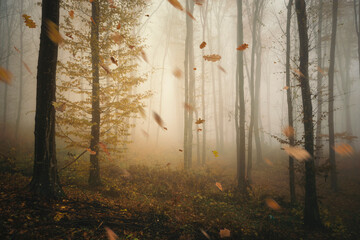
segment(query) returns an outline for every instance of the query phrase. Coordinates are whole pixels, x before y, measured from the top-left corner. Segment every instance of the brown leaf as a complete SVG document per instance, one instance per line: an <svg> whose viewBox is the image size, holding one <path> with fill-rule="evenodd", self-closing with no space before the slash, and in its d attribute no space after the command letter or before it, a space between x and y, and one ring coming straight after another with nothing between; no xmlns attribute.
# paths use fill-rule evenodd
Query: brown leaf
<svg viewBox="0 0 360 240"><path fill-rule="evenodd" d="M216 183L215 185L219 188L220 191L224 191L223 190L221 183L217 182Z"/></svg>
<svg viewBox="0 0 360 240"><path fill-rule="evenodd" d="M205 59L205 60L215 62L220 60L221 58L221 56L216 54L211 54L213 55L206 55L202 57Z"/></svg>
<svg viewBox="0 0 360 240"><path fill-rule="evenodd" d="M149 135L146 131L142 129L143 136L144 135L147 139L149 136Z"/></svg>
<svg viewBox="0 0 360 240"><path fill-rule="evenodd" d="M184 9L182 5L177 1L179 0L169 0L167 1L177 9L181 11L185 10Z"/></svg>
<svg viewBox="0 0 360 240"><path fill-rule="evenodd" d="M199 48L200 46L200 49L202 49L206 47L207 43L204 41L200 44Z"/></svg>
<svg viewBox="0 0 360 240"><path fill-rule="evenodd" d="M100 63L100 66L105 70L107 74L110 74L111 72L109 68L102 63Z"/></svg>
<svg viewBox="0 0 360 240"><path fill-rule="evenodd" d="M274 200L271 198L266 198L265 201L266 205L270 208L277 211L281 209L280 205Z"/></svg>
<svg viewBox="0 0 360 240"><path fill-rule="evenodd" d="M117 60L113 57L109 58L111 59L112 63L116 64L118 67L118 63Z"/></svg>
<svg viewBox="0 0 360 240"><path fill-rule="evenodd" d="M196 120L195 124L201 124L205 122L205 120L200 118L197 120Z"/></svg>
<svg viewBox="0 0 360 240"><path fill-rule="evenodd" d="M201 132L203 130L199 128L199 129L196 130L199 132Z"/></svg>
<svg viewBox="0 0 360 240"><path fill-rule="evenodd" d="M153 111L153 116L158 125L162 128L164 128L164 123L162 119L157 113Z"/></svg>
<svg viewBox="0 0 360 240"><path fill-rule="evenodd" d="M206 0L194 0L194 3L197 5L202 6L205 1Z"/></svg>
<svg viewBox="0 0 360 240"><path fill-rule="evenodd" d="M225 73L227 73L225 69L220 65L218 65L219 70L220 70Z"/></svg>
<svg viewBox="0 0 360 240"><path fill-rule="evenodd" d="M181 149L179 149L179 152L183 152L183 150Z"/></svg>
<svg viewBox="0 0 360 240"><path fill-rule="evenodd" d="M116 33L112 35L111 38L114 42L119 44L123 41L124 37L118 33Z"/></svg>
<svg viewBox="0 0 360 240"><path fill-rule="evenodd" d="M117 233L116 235L110 228L106 227L105 228L106 232L109 240L114 240L118 239Z"/></svg>
<svg viewBox="0 0 360 240"><path fill-rule="evenodd" d="M290 138L294 136L295 132L294 128L290 126L288 126L283 129L283 133L286 137Z"/></svg>
<svg viewBox="0 0 360 240"><path fill-rule="evenodd" d="M2 81L6 83L6 84L10 84L13 76L11 72L6 70L5 68L0 67L0 81Z"/></svg>
<svg viewBox="0 0 360 240"><path fill-rule="evenodd" d="M117 29L120 29L121 28L121 24L120 23L117 25Z"/></svg>
<svg viewBox="0 0 360 240"><path fill-rule="evenodd" d="M289 89L289 86L286 86L282 89L287 90Z"/></svg>
<svg viewBox="0 0 360 240"><path fill-rule="evenodd" d="M186 11L186 14L191 18L196 21L196 20L192 14L188 11Z"/></svg>
<svg viewBox="0 0 360 240"><path fill-rule="evenodd" d="M176 67L173 71L174 72L172 72L175 77L177 78L181 78L183 73L182 74L182 70L181 69Z"/></svg>
<svg viewBox="0 0 360 240"><path fill-rule="evenodd" d="M230 230L225 228L223 229L221 229L219 233L220 237L221 238L230 237Z"/></svg>
<svg viewBox="0 0 360 240"><path fill-rule="evenodd" d="M149 63L148 60L147 56L144 50L141 50L141 56L146 63Z"/></svg>
<svg viewBox="0 0 360 240"><path fill-rule="evenodd" d="M184 107L186 110L190 112L195 111L194 107L190 104L188 103L184 103Z"/></svg>
<svg viewBox="0 0 360 240"><path fill-rule="evenodd" d="M35 23L31 18L31 17L25 14L22 15L22 16L24 19L24 21L27 27L28 26L30 28L36 28L36 24Z"/></svg>
<svg viewBox="0 0 360 240"><path fill-rule="evenodd" d="M248 44L245 43L241 45L236 48L236 50L243 51L248 48Z"/></svg>
<svg viewBox="0 0 360 240"><path fill-rule="evenodd" d="M61 45L63 42L64 41L61 35L58 30L58 26L53 22L51 20L47 19L45 23L46 25L47 34L50 40L57 44Z"/></svg>
<svg viewBox="0 0 360 240"><path fill-rule="evenodd" d="M68 12L71 19L74 19L74 11L72 10Z"/></svg>
<svg viewBox="0 0 360 240"><path fill-rule="evenodd" d="M163 127L164 130L168 130L167 127Z"/></svg>

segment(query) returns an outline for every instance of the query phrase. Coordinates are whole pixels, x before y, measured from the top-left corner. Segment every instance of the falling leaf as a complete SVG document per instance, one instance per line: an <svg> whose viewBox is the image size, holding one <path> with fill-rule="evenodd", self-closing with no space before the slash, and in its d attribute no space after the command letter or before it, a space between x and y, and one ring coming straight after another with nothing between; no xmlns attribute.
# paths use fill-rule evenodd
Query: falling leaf
<svg viewBox="0 0 360 240"><path fill-rule="evenodd" d="M302 74L304 73L300 73L302 72L298 69L293 69L291 70L299 76L304 77L306 77Z"/></svg>
<svg viewBox="0 0 360 240"><path fill-rule="evenodd" d="M188 103L184 103L184 107L186 110L190 112L195 111L194 107L190 104Z"/></svg>
<svg viewBox="0 0 360 240"><path fill-rule="evenodd" d="M181 69L176 67L173 71L174 72L172 72L175 77L177 78L181 78L183 73L182 74L182 70Z"/></svg>
<svg viewBox="0 0 360 240"><path fill-rule="evenodd" d="M277 211L281 209L280 205L274 200L271 198L266 198L265 201L266 205L270 208Z"/></svg>
<svg viewBox="0 0 360 240"><path fill-rule="evenodd" d="M208 44L204 41L200 44L199 48L200 46L200 49L206 48L204 47Z"/></svg>
<svg viewBox="0 0 360 240"><path fill-rule="evenodd" d="M294 136L295 132L294 128L290 126L288 126L284 128L282 132L283 132L283 133L286 137L290 138Z"/></svg>
<svg viewBox="0 0 360 240"><path fill-rule="evenodd" d="M72 39L73 39L72 34L68 33L65 33L66 36Z"/></svg>
<svg viewBox="0 0 360 240"><path fill-rule="evenodd" d="M117 60L113 57L109 58L111 59L112 63L116 64L118 67L118 63Z"/></svg>
<svg viewBox="0 0 360 240"><path fill-rule="evenodd" d="M220 234L220 238L230 237L230 230L225 228L223 229L221 229L219 233Z"/></svg>
<svg viewBox="0 0 360 240"><path fill-rule="evenodd" d="M107 74L110 74L111 72L109 68L105 65L102 63L100 63L100 66L105 70Z"/></svg>
<svg viewBox="0 0 360 240"><path fill-rule="evenodd" d="M2 81L6 83L6 84L10 84L11 82L12 77L12 73L8 71L4 68L0 67L0 81Z"/></svg>
<svg viewBox="0 0 360 240"><path fill-rule="evenodd" d="M162 119L157 113L153 111L153 116L158 125L162 128L164 128L164 123Z"/></svg>
<svg viewBox="0 0 360 240"><path fill-rule="evenodd" d="M226 70L220 65L218 65L219 70L220 70L225 73L226 73Z"/></svg>
<svg viewBox="0 0 360 240"><path fill-rule="evenodd" d="M123 41L124 37L118 33L116 33L112 35L111 38L114 42L119 44Z"/></svg>
<svg viewBox="0 0 360 240"><path fill-rule="evenodd" d="M202 6L205 1L206 0L194 0L194 3L197 5Z"/></svg>
<svg viewBox="0 0 360 240"><path fill-rule="evenodd" d="M218 157L219 156L217 151L215 150L211 152L213 153L215 157Z"/></svg>
<svg viewBox="0 0 360 240"><path fill-rule="evenodd" d="M183 152L183 150L181 149L179 149L179 152Z"/></svg>
<svg viewBox="0 0 360 240"><path fill-rule="evenodd" d="M216 183L215 185L219 188L220 191L224 191L223 190L221 183L217 182Z"/></svg>
<svg viewBox="0 0 360 240"><path fill-rule="evenodd" d="M349 156L353 155L354 151L352 147L348 144L344 143L339 144L335 145L336 146L332 148L335 150L336 154L337 153L341 155L345 155Z"/></svg>
<svg viewBox="0 0 360 240"><path fill-rule="evenodd" d="M167 127L163 127L164 130L168 130Z"/></svg>
<svg viewBox="0 0 360 240"><path fill-rule="evenodd" d="M213 55L206 55L202 57L205 59L205 60L215 62L220 60L221 58L221 56L216 54L211 54Z"/></svg>
<svg viewBox="0 0 360 240"><path fill-rule="evenodd" d="M90 19L91 21L95 26L96 24L93 18L91 16Z"/></svg>
<svg viewBox="0 0 360 240"><path fill-rule="evenodd" d="M45 23L46 23L47 34L50 40L57 44L62 44L64 40L63 39L61 35L58 30L58 26L53 22L51 20L47 19Z"/></svg>
<svg viewBox="0 0 360 240"><path fill-rule="evenodd" d="M149 136L149 135L146 131L142 129L143 136L144 135L147 139Z"/></svg>
<svg viewBox="0 0 360 240"><path fill-rule="evenodd" d="M32 73L28 65L23 61L22 62L27 71L31 74L32 74Z"/></svg>
<svg viewBox="0 0 360 240"><path fill-rule="evenodd" d="M197 68L193 68L193 70L197 70Z"/></svg>
<svg viewBox="0 0 360 240"><path fill-rule="evenodd" d="M184 9L182 5L177 1L179 0L169 0L167 1L177 9L181 11L185 10Z"/></svg>
<svg viewBox="0 0 360 240"><path fill-rule="evenodd" d="M22 16L24 19L24 21L27 27L28 26L30 28L36 28L36 24L35 23L31 18L31 17L25 14L22 15Z"/></svg>
<svg viewBox="0 0 360 240"><path fill-rule="evenodd" d="M56 111L64 112L66 109L66 105L65 103L57 102L52 102L52 105L55 107Z"/></svg>
<svg viewBox="0 0 360 240"><path fill-rule="evenodd" d="M130 177L132 175L125 169L121 169L121 173L120 176L126 178Z"/></svg>
<svg viewBox="0 0 360 240"><path fill-rule="evenodd" d="M69 15L71 19L74 19L74 11L72 9L70 12L69 10Z"/></svg>
<svg viewBox="0 0 360 240"><path fill-rule="evenodd" d="M96 155L96 152L91 150L90 148L86 148L87 151L92 155Z"/></svg>
<svg viewBox="0 0 360 240"><path fill-rule="evenodd" d="M196 21L196 20L192 14L188 11L186 11L186 14L191 18Z"/></svg>
<svg viewBox="0 0 360 240"><path fill-rule="evenodd" d="M146 114L144 108L142 106L138 106L138 110L141 116L145 119L146 119Z"/></svg>
<svg viewBox="0 0 360 240"><path fill-rule="evenodd" d="M19 53L20 53L20 50L16 47L14 45L14 49Z"/></svg>
<svg viewBox="0 0 360 240"><path fill-rule="evenodd" d="M273 164L268 158L264 158L265 163L270 166L273 166Z"/></svg>
<svg viewBox="0 0 360 240"><path fill-rule="evenodd" d="M116 235L110 228L106 227L105 228L106 232L109 240L114 240L118 239L117 233Z"/></svg>
<svg viewBox="0 0 360 240"><path fill-rule="evenodd" d="M90 3L94 2L92 1L94 0L89 0Z"/></svg>
<svg viewBox="0 0 360 240"><path fill-rule="evenodd" d="M148 14L145 15L146 17L150 17L150 15Z"/></svg>
<svg viewBox="0 0 360 240"><path fill-rule="evenodd" d="M305 149L298 147L285 146L283 147L286 153L290 156L298 160L299 161L303 161L311 158L311 156Z"/></svg>
<svg viewBox="0 0 360 240"><path fill-rule="evenodd" d="M323 69L321 68L319 67L321 66L317 66L317 70L320 72L322 76L326 76L327 75Z"/></svg>
<svg viewBox="0 0 360 240"><path fill-rule="evenodd" d="M117 26L117 29L120 29L121 28L121 24L120 22Z"/></svg>
<svg viewBox="0 0 360 240"><path fill-rule="evenodd" d="M109 156L110 156L110 154L105 144L101 142L99 142L99 145L105 153Z"/></svg>
<svg viewBox="0 0 360 240"><path fill-rule="evenodd" d="M141 56L146 63L148 63L148 59L146 54L144 50L141 50Z"/></svg>
<svg viewBox="0 0 360 240"><path fill-rule="evenodd" d="M205 122L205 120L200 118L197 120L196 120L195 124L201 124Z"/></svg>
<svg viewBox="0 0 360 240"><path fill-rule="evenodd" d="M210 239L210 237L204 230L200 228L201 233L208 239Z"/></svg>
<svg viewBox="0 0 360 240"><path fill-rule="evenodd" d="M289 89L289 86L286 86L282 89L287 90Z"/></svg>
<svg viewBox="0 0 360 240"><path fill-rule="evenodd" d="M243 51L248 48L248 44L244 43L245 44L239 45L236 49L236 50Z"/></svg>
<svg viewBox="0 0 360 240"><path fill-rule="evenodd" d="M201 132L203 130L201 129L197 129L198 132Z"/></svg>

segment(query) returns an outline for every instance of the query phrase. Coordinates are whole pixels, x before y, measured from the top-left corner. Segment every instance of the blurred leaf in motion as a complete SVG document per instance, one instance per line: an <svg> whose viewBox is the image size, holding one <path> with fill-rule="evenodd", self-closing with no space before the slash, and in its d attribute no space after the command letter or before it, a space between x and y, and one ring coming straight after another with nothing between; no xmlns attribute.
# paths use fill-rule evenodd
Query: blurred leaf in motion
<svg viewBox="0 0 360 240"><path fill-rule="evenodd" d="M339 144L338 144L333 147L334 151L339 154L342 155L350 156L353 155L354 151L352 147L349 144L343 143Z"/></svg>
<svg viewBox="0 0 360 240"><path fill-rule="evenodd" d="M200 118L197 120L196 120L195 124L201 124L205 122L205 120Z"/></svg>
<svg viewBox="0 0 360 240"><path fill-rule="evenodd" d="M221 58L221 56L217 54L213 54L211 55L207 55L203 56L204 59L208 61L215 62L220 60Z"/></svg>
<svg viewBox="0 0 360 240"><path fill-rule="evenodd" d="M286 153L290 156L298 160L299 161L303 161L307 160L311 158L311 156L305 149L298 147L285 146L283 147Z"/></svg>
<svg viewBox="0 0 360 240"><path fill-rule="evenodd" d="M219 156L217 151L215 150L211 152L213 153L215 157L218 157Z"/></svg>
<svg viewBox="0 0 360 240"><path fill-rule="evenodd" d="M117 234L114 233L110 228L106 227L105 228L107 235L108 239L111 240L117 240L118 238Z"/></svg>
<svg viewBox="0 0 360 240"><path fill-rule="evenodd" d="M64 40L58 30L58 26L53 22L47 18L46 23L47 34L50 40L57 44L62 44Z"/></svg>
<svg viewBox="0 0 360 240"><path fill-rule="evenodd" d="M167 1L177 9L181 11L185 10L184 9L182 5L180 4L178 0L169 0Z"/></svg>
<svg viewBox="0 0 360 240"><path fill-rule="evenodd" d="M157 113L153 111L153 115L154 119L161 128L164 128L164 123L162 119Z"/></svg>
<svg viewBox="0 0 360 240"><path fill-rule="evenodd" d="M224 191L223 190L221 183L217 182L216 183L217 188L218 187L220 191Z"/></svg>
<svg viewBox="0 0 360 240"><path fill-rule="evenodd" d="M271 198L266 198L265 201L266 205L270 208L277 211L281 209L280 205L274 200Z"/></svg>
<svg viewBox="0 0 360 240"><path fill-rule="evenodd" d="M248 48L248 44L245 43L241 45L236 48L236 50L243 51Z"/></svg>
<svg viewBox="0 0 360 240"><path fill-rule="evenodd" d="M8 72L5 68L0 67L0 81L2 81L6 83L6 84L10 84L12 79L12 74L9 70Z"/></svg>
<svg viewBox="0 0 360 240"><path fill-rule="evenodd" d="M294 128L290 126L288 126L283 129L283 133L286 137L290 138L294 136L295 132Z"/></svg>
<svg viewBox="0 0 360 240"><path fill-rule="evenodd" d="M230 237L230 230L225 228L223 229L221 229L219 233L220 237L221 238Z"/></svg>

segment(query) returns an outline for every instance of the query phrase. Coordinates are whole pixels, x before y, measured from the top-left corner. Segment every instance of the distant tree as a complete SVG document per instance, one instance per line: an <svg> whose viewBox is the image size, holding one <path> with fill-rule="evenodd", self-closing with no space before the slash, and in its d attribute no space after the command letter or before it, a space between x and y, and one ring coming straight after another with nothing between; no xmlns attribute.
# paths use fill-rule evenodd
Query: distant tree
<svg viewBox="0 0 360 240"><path fill-rule="evenodd" d="M315 166L313 156L314 154L314 135L312 113L312 108L311 95L309 83L308 64L309 66L309 51L307 21L306 5L304 0L296 0L295 2L298 26L300 45L299 51L300 57L300 64L299 71L301 72L299 79L301 90L303 110L303 118L305 141L305 150L313 157L305 161L305 196L304 219L304 223L306 227L313 228L319 227L321 223L317 199L316 187Z"/></svg>
<svg viewBox="0 0 360 240"><path fill-rule="evenodd" d="M359 68L359 77L360 75L360 1L353 0L354 4L355 27L356 32L358 41L358 56L359 62L358 60ZM358 2L358 12L356 9L356 2Z"/></svg>
<svg viewBox="0 0 360 240"><path fill-rule="evenodd" d="M57 25L59 24L59 0L42 0L42 7L41 29L40 40L40 45L38 61L37 86L35 125L35 149L33 175L30 185L30 191L36 195L45 198L56 199L64 196L60 183L57 171L56 146L55 143L55 109L52 103L56 101L55 92L56 94L56 73L58 50L58 45L50 40L47 34L47 23L50 21Z"/></svg>

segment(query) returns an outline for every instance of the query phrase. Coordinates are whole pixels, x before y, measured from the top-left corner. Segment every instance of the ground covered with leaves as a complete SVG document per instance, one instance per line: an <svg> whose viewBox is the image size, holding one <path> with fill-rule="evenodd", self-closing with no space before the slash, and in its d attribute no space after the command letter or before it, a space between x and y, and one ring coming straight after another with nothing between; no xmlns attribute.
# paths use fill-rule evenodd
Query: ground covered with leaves
<svg viewBox="0 0 360 240"><path fill-rule="evenodd" d="M344 169L345 173L339 176L341 189L339 193L331 193L327 182L318 178L319 202L324 227L315 231L305 230L302 223L302 189L298 187L298 204L291 206L288 200L287 174L286 161L260 167L254 169L253 177L254 181L247 197L240 196L236 190L235 178L231 166L224 163L212 162L187 173L167 163L158 163L151 167L137 164L122 167L113 163L104 165L102 170L103 186L95 189L88 188L84 163L80 162L60 172L63 188L67 196L63 201L47 202L32 197L25 189L31 179L22 170L4 171L0 174L0 229L1 239L108 239L108 234L114 232L121 239L218 239L222 238L233 239L358 239L360 218L360 195L359 191L360 181Z"/></svg>

